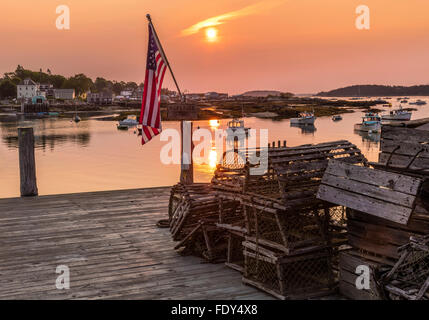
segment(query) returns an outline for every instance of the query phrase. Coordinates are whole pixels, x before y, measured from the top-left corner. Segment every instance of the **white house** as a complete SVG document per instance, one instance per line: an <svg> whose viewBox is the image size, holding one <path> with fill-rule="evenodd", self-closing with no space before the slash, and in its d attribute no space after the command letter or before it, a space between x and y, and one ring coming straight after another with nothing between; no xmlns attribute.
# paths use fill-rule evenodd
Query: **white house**
<svg viewBox="0 0 429 320"><path fill-rule="evenodd" d="M128 90L123 90L125 91L122 91L121 90L120 95L124 97L129 98L132 96L133 92L134 91Z"/></svg>
<svg viewBox="0 0 429 320"><path fill-rule="evenodd" d="M30 99L39 94L39 85L32 80L28 78L26 79L21 81L17 86L17 98L20 99Z"/></svg>
<svg viewBox="0 0 429 320"><path fill-rule="evenodd" d="M55 99L69 100L73 100L75 97L75 89L54 89L54 95Z"/></svg>

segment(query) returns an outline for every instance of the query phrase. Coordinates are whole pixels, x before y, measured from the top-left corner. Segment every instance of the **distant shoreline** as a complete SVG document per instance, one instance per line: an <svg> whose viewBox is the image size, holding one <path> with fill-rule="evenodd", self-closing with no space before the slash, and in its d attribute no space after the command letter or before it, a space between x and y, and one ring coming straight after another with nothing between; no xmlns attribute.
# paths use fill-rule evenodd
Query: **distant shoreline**
<svg viewBox="0 0 429 320"><path fill-rule="evenodd" d="M357 101L335 100L316 98L298 98L296 97L285 99L273 97L256 98L238 101L228 100L224 100L205 102L191 102L188 104L197 108L197 118L188 120L203 120L218 119L237 118L249 116L267 119L279 120L292 118L297 116L302 112L307 112L314 111L317 117L353 112L351 109L370 109L376 105L382 103L388 103L385 101L371 101L361 100ZM140 116L140 107L138 103L130 105L116 105L106 106L84 105L53 105L49 107L50 112L58 112L60 117L69 117L77 111L80 114L118 114L114 116L107 116L108 119L113 121L122 120L131 115ZM174 121L179 119L168 119L167 114L167 107L172 106L179 105L179 103L174 104L161 104L161 118L165 121ZM20 106L0 106L0 114L5 114L13 112L19 113Z"/></svg>
<svg viewBox="0 0 429 320"><path fill-rule="evenodd" d="M328 91L324 92L320 92L315 96L322 97L388 97L395 97L416 96L425 97L429 96L429 85L403 86L372 85L353 85Z"/></svg>

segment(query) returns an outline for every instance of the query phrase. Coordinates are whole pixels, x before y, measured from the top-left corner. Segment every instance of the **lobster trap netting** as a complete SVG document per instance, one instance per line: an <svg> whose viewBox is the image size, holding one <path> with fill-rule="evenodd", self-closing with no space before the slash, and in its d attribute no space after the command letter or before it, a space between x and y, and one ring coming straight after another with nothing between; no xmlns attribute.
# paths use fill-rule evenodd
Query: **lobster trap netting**
<svg viewBox="0 0 429 320"><path fill-rule="evenodd" d="M242 243L244 239L244 235L242 235L235 233L231 232L228 237L228 245L227 258L226 265L232 268L241 272L243 272L244 264L244 259L243 248Z"/></svg>
<svg viewBox="0 0 429 320"><path fill-rule="evenodd" d="M248 234L268 245L269 242L283 246L286 252L289 252L299 248L318 245L323 246L328 244L329 238L328 232L329 224L329 213L323 209L316 209L309 211L284 211L280 210L274 211L264 208L260 209L253 206L247 206L245 210Z"/></svg>
<svg viewBox="0 0 429 320"><path fill-rule="evenodd" d="M275 293L279 298L293 298L308 297L319 294L323 295L331 291L335 286L334 277L331 268L329 252L325 250L312 252L312 253L294 256L289 256L279 255L273 259L273 251L268 251L260 252L257 247L253 249L247 248L244 252L245 258L245 266L244 275L245 281L271 293Z"/></svg>

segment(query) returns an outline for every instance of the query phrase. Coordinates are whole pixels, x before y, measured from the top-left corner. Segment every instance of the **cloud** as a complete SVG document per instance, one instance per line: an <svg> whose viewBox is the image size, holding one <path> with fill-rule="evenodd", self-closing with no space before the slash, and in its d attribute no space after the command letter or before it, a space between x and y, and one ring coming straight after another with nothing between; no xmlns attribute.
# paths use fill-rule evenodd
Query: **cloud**
<svg viewBox="0 0 429 320"><path fill-rule="evenodd" d="M267 1L257 3L243 8L238 10L229 12L224 14L206 19L195 24L186 29L182 30L181 35L184 36L188 36L197 33L202 29L219 25L224 24L226 21L254 14L260 13L267 10L271 9L285 2L285 0Z"/></svg>

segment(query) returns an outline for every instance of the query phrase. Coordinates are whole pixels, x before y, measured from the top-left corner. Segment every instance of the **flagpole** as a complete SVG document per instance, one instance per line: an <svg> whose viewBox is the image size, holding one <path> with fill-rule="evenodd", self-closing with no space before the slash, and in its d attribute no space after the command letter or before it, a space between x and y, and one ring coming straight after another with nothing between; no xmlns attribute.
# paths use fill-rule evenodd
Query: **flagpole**
<svg viewBox="0 0 429 320"><path fill-rule="evenodd" d="M193 163L192 156L193 152L192 133L192 121L185 121L181 120L180 129L181 127L181 167L180 182L184 184L192 184L194 180L193 177ZM150 14L146 14L149 24L154 35L155 40L160 51L160 53L168 68L171 74L179 95L181 101L185 101L177 82L171 67L169 63L160 41L157 34L154 26L152 22ZM184 154L186 153L188 163L184 164ZM188 142L187 147L188 151L184 152L185 148L185 142ZM186 133L186 139L184 138Z"/></svg>
<svg viewBox="0 0 429 320"><path fill-rule="evenodd" d="M174 82L178 91L178 93L182 101L182 94L175 77L171 67L164 51L160 41L158 37L154 26L152 22L150 14L147 14L146 16L149 22L150 27L151 27L155 37L155 39L160 50L161 55L167 66L168 67L171 74Z"/></svg>

